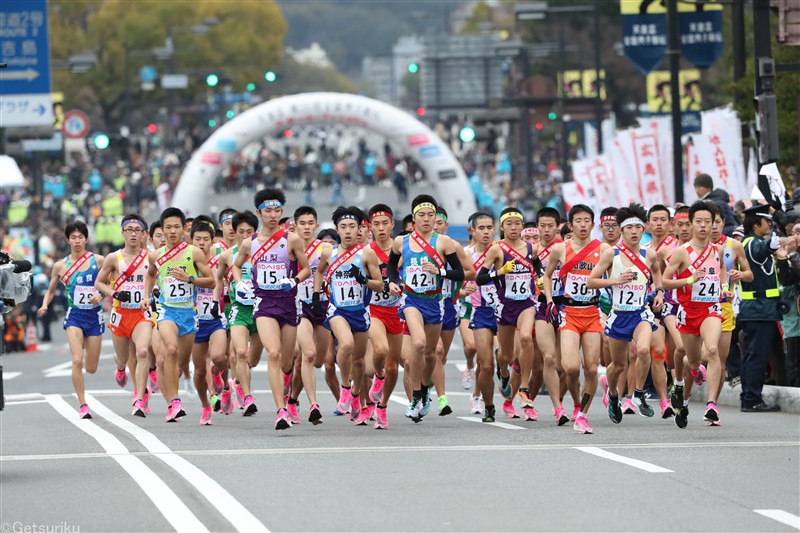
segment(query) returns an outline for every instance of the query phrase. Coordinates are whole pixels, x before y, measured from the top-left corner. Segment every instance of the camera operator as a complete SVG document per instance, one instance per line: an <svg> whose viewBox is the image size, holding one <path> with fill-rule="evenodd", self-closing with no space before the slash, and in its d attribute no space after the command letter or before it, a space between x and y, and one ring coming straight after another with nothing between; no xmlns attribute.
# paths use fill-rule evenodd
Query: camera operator
<svg viewBox="0 0 800 533"><path fill-rule="evenodd" d="M769 212L770 207L766 205L758 205L745 210L744 229L746 236L743 242L745 253L754 275L753 282L742 281L742 299L738 321L742 322L744 334L744 342L741 365L741 379L742 391L740 397L742 412L771 412L780 410L780 405L764 403L762 391L766 375L766 368L771 354L774 341L781 338L778 323L781 319L781 297L776 262L787 262L788 253L795 250L797 244L794 239L785 240L787 248L782 245L780 237L773 232L772 217Z"/></svg>
<svg viewBox="0 0 800 533"><path fill-rule="evenodd" d="M786 348L786 362L787 384L794 387L800 387L800 254L795 250L788 254L788 261L778 263L778 272L779 280L782 286L782 298L788 306L788 312L783 315L782 326L784 332ZM800 222L794 226L793 231L789 232L790 239L800 240Z"/></svg>

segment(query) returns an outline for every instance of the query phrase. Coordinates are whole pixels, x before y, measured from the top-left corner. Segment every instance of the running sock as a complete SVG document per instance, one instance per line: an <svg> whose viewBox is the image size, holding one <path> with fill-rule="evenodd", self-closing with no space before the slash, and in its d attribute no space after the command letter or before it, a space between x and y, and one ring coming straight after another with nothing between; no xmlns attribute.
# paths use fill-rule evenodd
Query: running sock
<svg viewBox="0 0 800 533"><path fill-rule="evenodd" d="M413 399L414 400L418 401L422 401L423 396L423 392L420 388L420 390L414 390L412 395Z"/></svg>
<svg viewBox="0 0 800 533"><path fill-rule="evenodd" d="M684 380L675 380L674 383L675 386L678 386L683 387L684 385Z"/></svg>
<svg viewBox="0 0 800 533"><path fill-rule="evenodd" d="M342 385L341 388L343 389L350 390L351 387L350 386L346 386Z"/></svg>
<svg viewBox="0 0 800 533"><path fill-rule="evenodd" d="M427 385L423 385L421 391L421 397L423 398L427 397L429 390L429 386Z"/></svg>
<svg viewBox="0 0 800 533"><path fill-rule="evenodd" d="M291 405L298 404L298 400L290 397L288 403Z"/></svg>
<svg viewBox="0 0 800 533"><path fill-rule="evenodd" d="M643 398L644 396L644 391L640 389L634 389L634 395L638 398Z"/></svg>
<svg viewBox="0 0 800 533"><path fill-rule="evenodd" d="M378 404L377 407L379 409L386 409L387 406L385 405Z"/></svg>
<svg viewBox="0 0 800 533"><path fill-rule="evenodd" d="M148 370L150 371L155 371L156 369L156 367L153 367Z"/></svg>
<svg viewBox="0 0 800 533"><path fill-rule="evenodd" d="M619 396L617 395L613 395L609 393L609 401L611 402L615 402L615 403L619 402Z"/></svg>
<svg viewBox="0 0 800 533"><path fill-rule="evenodd" d="M683 402L683 406L686 407L688 407L689 403L689 400L687 399L686 398Z"/></svg>

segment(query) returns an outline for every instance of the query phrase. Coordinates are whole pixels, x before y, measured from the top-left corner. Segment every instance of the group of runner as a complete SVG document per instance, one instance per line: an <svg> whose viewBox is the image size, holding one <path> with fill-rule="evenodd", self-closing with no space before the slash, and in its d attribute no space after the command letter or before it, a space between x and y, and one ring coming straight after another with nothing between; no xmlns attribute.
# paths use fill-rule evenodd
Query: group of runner
<svg viewBox="0 0 800 533"><path fill-rule="evenodd" d="M40 313L45 313L59 282L66 286L69 306L64 325L72 355L72 376L82 418L92 418L85 397L83 371L96 372L105 322L102 301L111 296L113 303L108 322L114 344L117 385L125 388L130 374L134 390L132 415L149 416L151 395L160 391L167 405L165 420L172 423L187 415L178 394L179 378L194 364L193 381L202 405L200 425L212 425L212 413L252 415L258 411L252 392L251 372L266 351L269 386L276 409L275 429L284 430L301 423L299 398L304 389L308 401L307 420L314 425L322 422L314 370L324 367L326 383L337 402L334 415L347 416L356 424L388 430L387 403L396 388L402 366L408 418L419 423L430 411L434 389L441 417L452 413L445 390L445 363L457 329L463 342L467 366L461 377L463 388L472 390L471 411L488 423L495 422L495 382L506 418L539 419L533 403L544 383L559 427L571 421L580 434L593 433L587 417L599 384L604 388L603 403L612 422L620 423L625 412L654 417L644 389L650 374L663 419L674 417L677 427L687 427L691 386L708 382L704 421L709 425L721 424L716 400L724 379L724 365L735 323L732 286L753 276L740 243L722 235L723 219L715 203L702 201L673 210L663 205L605 208L598 216L586 205L573 205L565 222L555 209L543 208L527 223L519 209L507 206L498 217L479 211L469 218L470 241L464 246L447 236L448 215L429 194L417 196L396 238L394 211L382 203L365 212L356 207L338 207L331 216L335 230L321 230L315 209L302 205L288 219L284 192L265 188L254 196L255 211L223 210L216 221L204 215L189 220L178 208L167 208L151 226L135 213L122 218L123 248L103 258L86 250L88 227L78 220L64 229L72 253L56 264ZM574 403L570 414L563 407L567 393ZM604 240L591 237L597 222ZM598 380L598 365L607 368ZM646 231L652 240L642 245Z"/></svg>

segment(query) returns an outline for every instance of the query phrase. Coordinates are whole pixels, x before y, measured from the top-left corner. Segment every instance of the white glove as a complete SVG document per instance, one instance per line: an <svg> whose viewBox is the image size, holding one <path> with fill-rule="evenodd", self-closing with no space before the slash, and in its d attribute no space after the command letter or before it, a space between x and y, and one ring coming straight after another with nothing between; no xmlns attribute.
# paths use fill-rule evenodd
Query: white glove
<svg viewBox="0 0 800 533"><path fill-rule="evenodd" d="M770 248L774 251L778 250L780 247L780 239L777 233L773 233L771 238L770 241Z"/></svg>
<svg viewBox="0 0 800 533"><path fill-rule="evenodd" d="M254 289L251 281L245 280L240 281L242 282L237 283L236 294L237 301L241 302L244 301L252 301L255 297Z"/></svg>
<svg viewBox="0 0 800 533"><path fill-rule="evenodd" d="M291 291L297 284L294 278L285 278L279 281L282 291L287 292Z"/></svg>

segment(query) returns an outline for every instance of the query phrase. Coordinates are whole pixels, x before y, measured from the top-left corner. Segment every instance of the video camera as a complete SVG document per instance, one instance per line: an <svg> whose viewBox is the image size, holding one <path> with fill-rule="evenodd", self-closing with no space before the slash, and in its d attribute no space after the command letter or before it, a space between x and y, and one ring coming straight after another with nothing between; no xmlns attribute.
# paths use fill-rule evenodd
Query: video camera
<svg viewBox="0 0 800 533"><path fill-rule="evenodd" d="M5 252L0 252L0 313L5 314L10 313L13 308L27 299L31 291L31 275L30 271L32 267L31 263L25 260L19 261L13 261Z"/></svg>

